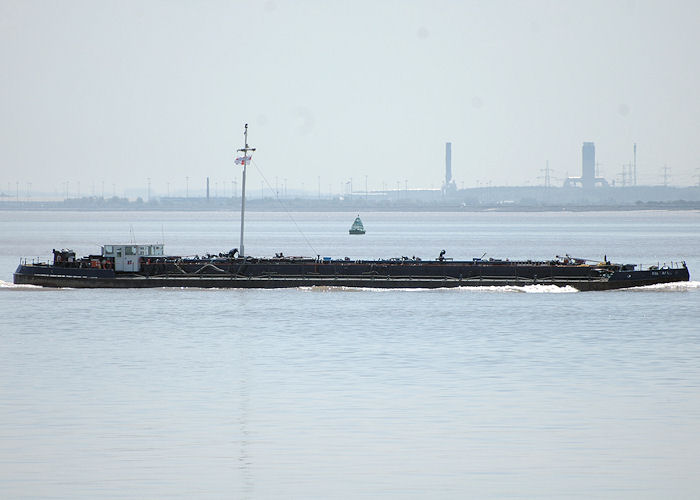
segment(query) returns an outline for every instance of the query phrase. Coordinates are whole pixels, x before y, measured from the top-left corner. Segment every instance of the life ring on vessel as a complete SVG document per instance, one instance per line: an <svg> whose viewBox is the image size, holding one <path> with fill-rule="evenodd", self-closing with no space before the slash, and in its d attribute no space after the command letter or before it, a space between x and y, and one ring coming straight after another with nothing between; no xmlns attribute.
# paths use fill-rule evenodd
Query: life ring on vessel
<svg viewBox="0 0 700 500"><path fill-rule="evenodd" d="M109 269L111 268L111 264L110 261L105 261L103 265L104 270L105 269Z"/></svg>

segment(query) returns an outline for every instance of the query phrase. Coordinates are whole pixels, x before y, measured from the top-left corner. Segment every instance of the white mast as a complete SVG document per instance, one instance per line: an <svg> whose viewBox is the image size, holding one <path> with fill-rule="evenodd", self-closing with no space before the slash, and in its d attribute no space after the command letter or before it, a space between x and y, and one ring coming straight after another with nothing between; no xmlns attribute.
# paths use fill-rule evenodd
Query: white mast
<svg viewBox="0 0 700 500"><path fill-rule="evenodd" d="M242 158L237 158L236 163L242 163L243 167L242 180L242 198L241 213L240 236L240 243L239 254L241 257L245 257L244 248L244 227L245 205L246 168L249 161L248 152L253 152L256 148L249 148L247 141L248 124L245 124L244 140L245 144L244 148L236 150L243 153Z"/></svg>

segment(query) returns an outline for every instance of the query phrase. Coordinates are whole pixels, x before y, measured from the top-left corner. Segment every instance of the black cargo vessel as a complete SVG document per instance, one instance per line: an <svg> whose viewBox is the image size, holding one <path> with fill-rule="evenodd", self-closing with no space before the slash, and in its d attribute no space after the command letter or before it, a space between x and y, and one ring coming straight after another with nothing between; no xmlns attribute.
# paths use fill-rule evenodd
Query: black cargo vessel
<svg viewBox="0 0 700 500"><path fill-rule="evenodd" d="M235 160L242 166L241 247L226 253L191 258L165 255L163 244L145 245L125 244L103 246L100 254L77 258L72 250L53 250L53 262L22 262L14 273L14 283L48 287L105 288L197 287L204 288L281 288L315 286L390 288L432 288L478 286L510 286L541 285L571 286L579 290L605 290L690 280L686 263L640 268L631 264L614 264L605 258L599 262L565 256L543 261L518 261L477 258L465 261L455 261L445 257L444 249L434 261L403 257L383 260L360 260L323 258L285 257L281 253L272 258L255 258L245 255L243 243L244 229L246 168L255 149L248 146L246 124L245 147L238 150L242 155Z"/></svg>
<svg viewBox="0 0 700 500"><path fill-rule="evenodd" d="M543 285L570 286L582 291L615 289L689 280L689 273L685 264L638 269L635 265L616 264L609 262L592 263L579 259L565 257L547 261L515 261L491 259L474 259L470 261L452 261L441 256L431 262L413 258L402 258L383 260L359 260L289 257L260 258L240 257L235 253L193 258L152 255L134 255L117 257L102 254L76 259L73 251L54 251L54 263L21 263L14 274L14 283L54 287L91 288L199 287L204 288L278 288L316 286L330 286L388 288L431 288L477 286L508 286ZM103 246L103 248L124 248L135 254L148 245ZM120 260L132 263L132 269L127 270L118 264Z"/></svg>

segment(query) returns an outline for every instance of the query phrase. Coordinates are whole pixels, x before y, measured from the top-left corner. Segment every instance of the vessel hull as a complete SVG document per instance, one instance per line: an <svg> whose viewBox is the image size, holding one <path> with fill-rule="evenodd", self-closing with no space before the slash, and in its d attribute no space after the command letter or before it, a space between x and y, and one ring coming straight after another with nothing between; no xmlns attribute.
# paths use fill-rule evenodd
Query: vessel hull
<svg viewBox="0 0 700 500"><path fill-rule="evenodd" d="M486 265L479 276L402 276L394 270L394 275L324 275L313 273L280 275L268 273L267 275L218 273L214 274L175 274L171 273L158 275L117 273L111 270L99 270L81 269L81 274L72 274L70 269L57 269L52 266L20 265L14 275L14 283L50 287L87 288L262 288L335 287L362 288L405 288L424 289L466 287L488 287L542 285L569 286L581 291L608 290L690 280L687 268L650 271L615 272L608 276L568 275L563 271L558 277L554 272L548 277L525 276L524 268L520 270L521 275L497 275Z"/></svg>

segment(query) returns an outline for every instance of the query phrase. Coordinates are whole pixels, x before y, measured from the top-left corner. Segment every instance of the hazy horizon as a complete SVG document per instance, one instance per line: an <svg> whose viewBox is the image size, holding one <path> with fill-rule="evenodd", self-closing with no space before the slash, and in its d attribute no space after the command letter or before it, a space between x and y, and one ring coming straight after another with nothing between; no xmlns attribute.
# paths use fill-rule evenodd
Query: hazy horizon
<svg viewBox="0 0 700 500"><path fill-rule="evenodd" d="M269 2L67 2L4 2L0 4L0 52L3 61L0 172L0 192L20 190L53 193L76 195L79 182L82 195L116 195L147 189L149 177L152 195L184 195L187 185L200 191L208 175L221 196L240 186L240 167L234 165L235 150L242 145L243 124L250 124L249 145L258 148L249 175L249 189L260 190L260 167L270 184L309 191L342 192L352 177L354 190L405 187L440 188L444 174L444 144L452 141L453 173L458 186L541 184L547 160L554 180L580 174L582 142L594 141L601 176L619 182L623 164L631 163L633 143L637 144L638 184L662 185L664 165L670 169L669 185L697 185L699 171L700 80L696 54L700 6L693 2L594 2L583 5L570 2Z"/></svg>

